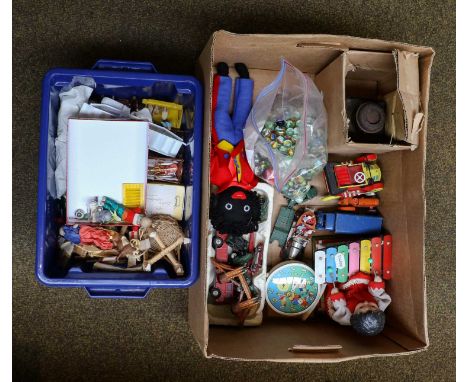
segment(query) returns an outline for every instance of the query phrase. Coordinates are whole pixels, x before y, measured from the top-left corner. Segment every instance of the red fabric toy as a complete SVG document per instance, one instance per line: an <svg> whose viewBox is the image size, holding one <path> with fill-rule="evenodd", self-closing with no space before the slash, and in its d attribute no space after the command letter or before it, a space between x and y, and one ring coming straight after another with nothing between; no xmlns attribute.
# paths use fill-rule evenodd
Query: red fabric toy
<svg viewBox="0 0 468 382"><path fill-rule="evenodd" d="M244 147L243 130L252 105L253 89L253 82L249 77L248 70L244 64L234 64L240 76L235 82L233 109L232 117L229 112L232 87L232 81L228 74L229 69L226 63L219 63L216 68L218 73L214 77L212 104L212 145L210 163L210 171L211 183L217 187L216 193L222 192L228 188L234 186L249 190L255 187L258 181L247 160Z"/></svg>
<svg viewBox="0 0 468 382"><path fill-rule="evenodd" d="M86 226L81 226L79 233L80 237L80 243L83 244L95 245L97 247L104 250L108 250L113 248L112 237L107 230L93 227L84 225Z"/></svg>
<svg viewBox="0 0 468 382"><path fill-rule="evenodd" d="M325 304L324 309L329 316L335 321L342 325L350 325L359 333L363 335L375 335L379 333L383 330L385 322L385 315L383 312L391 302L391 298L385 291L385 284L380 276L376 275L373 282L370 275L362 272L358 272L350 277L348 281L344 283L338 283L335 288L333 284L328 284L325 293Z"/></svg>

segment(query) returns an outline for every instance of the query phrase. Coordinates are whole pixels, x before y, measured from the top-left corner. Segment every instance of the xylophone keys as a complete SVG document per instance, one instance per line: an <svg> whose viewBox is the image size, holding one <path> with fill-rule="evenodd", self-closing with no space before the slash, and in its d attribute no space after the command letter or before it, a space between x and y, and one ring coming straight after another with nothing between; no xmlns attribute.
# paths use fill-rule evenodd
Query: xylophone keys
<svg viewBox="0 0 468 382"><path fill-rule="evenodd" d="M348 246L346 245L340 245L337 249L338 252L335 258L335 262L337 270L337 281L340 282L346 282L348 278Z"/></svg>
<svg viewBox="0 0 468 382"><path fill-rule="evenodd" d="M326 256L325 251L321 250L317 250L315 253L315 274L316 282L319 286L320 285L325 283L326 275Z"/></svg>
<svg viewBox="0 0 468 382"><path fill-rule="evenodd" d="M383 240L383 279L388 280L390 280L392 275L391 273L392 263L392 236L390 235L384 235Z"/></svg>
<svg viewBox="0 0 468 382"><path fill-rule="evenodd" d="M382 239L380 236L371 239L371 257L372 261L371 268L371 272L372 274L376 274L380 276L382 275L382 249L381 247L382 243Z"/></svg>
<svg viewBox="0 0 468 382"><path fill-rule="evenodd" d="M336 281L336 270L335 257L337 253L337 249L333 247L331 247L326 249L326 282L328 283L332 283Z"/></svg>
<svg viewBox="0 0 468 382"><path fill-rule="evenodd" d="M370 273L371 269L371 265L372 261L371 256L371 241L369 240L362 240L360 246L360 270L361 272Z"/></svg>
<svg viewBox="0 0 468 382"><path fill-rule="evenodd" d="M360 245L358 242L354 242L349 245L349 276L351 276L360 271Z"/></svg>

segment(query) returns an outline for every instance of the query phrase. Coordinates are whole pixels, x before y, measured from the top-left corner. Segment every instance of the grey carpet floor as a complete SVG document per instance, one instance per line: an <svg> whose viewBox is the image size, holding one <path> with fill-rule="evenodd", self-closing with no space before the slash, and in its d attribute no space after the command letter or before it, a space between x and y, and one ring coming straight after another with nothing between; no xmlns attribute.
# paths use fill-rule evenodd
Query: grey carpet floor
<svg viewBox="0 0 468 382"><path fill-rule="evenodd" d="M13 343L15 380L44 381L236 380L249 381L286 380L356 381L380 380L385 381L454 381L455 363L455 61L455 1L266 1L244 2L216 1L72 1L18 1L13 4L13 289ZM329 365L238 363L203 358L187 324L187 290L153 290L145 300L98 300L88 298L84 289L51 289L39 285L34 277L37 173L41 78L50 67L89 68L99 58L153 61L163 73L193 73L195 61L213 31L219 29L245 33L329 33L386 39L430 46L437 50L432 73L426 173L427 201L426 249L429 334L431 345L428 351L411 356L380 358Z"/></svg>

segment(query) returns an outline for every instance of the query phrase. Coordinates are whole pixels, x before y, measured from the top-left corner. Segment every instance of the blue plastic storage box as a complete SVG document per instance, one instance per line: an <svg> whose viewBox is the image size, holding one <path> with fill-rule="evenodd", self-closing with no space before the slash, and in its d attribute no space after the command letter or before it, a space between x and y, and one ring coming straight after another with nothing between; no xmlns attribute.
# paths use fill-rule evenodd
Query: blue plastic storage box
<svg viewBox="0 0 468 382"><path fill-rule="evenodd" d="M198 277L199 255L200 190L202 165L202 101L203 97L201 85L195 78L190 76L159 74L151 63L103 60L99 60L91 70L71 69L53 69L46 74L43 81L40 134L39 178L38 191L36 249L36 275L39 281L48 286L63 287L84 287L91 297L128 298L145 297L151 288L183 288L192 285ZM51 195L47 179L51 177L55 168L54 145L57 127L57 116L60 104L59 91L78 77L92 77L96 84L96 91L99 95L120 98L151 98L183 104L184 110L183 128L185 132L184 141L188 144L182 148L184 161L184 183L192 201L186 205L185 219L182 223L185 235L191 241L182 247L181 258L185 271L185 277L176 277L172 272L168 262L159 261L152 273L96 272L83 272L78 266L67 270L59 265L58 231L63 221L64 211L61 203Z"/></svg>

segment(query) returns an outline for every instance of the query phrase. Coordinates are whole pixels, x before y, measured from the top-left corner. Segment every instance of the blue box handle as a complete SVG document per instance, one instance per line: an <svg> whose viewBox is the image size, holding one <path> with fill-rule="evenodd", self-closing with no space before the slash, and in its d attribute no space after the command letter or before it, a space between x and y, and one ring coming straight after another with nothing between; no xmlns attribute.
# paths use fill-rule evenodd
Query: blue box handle
<svg viewBox="0 0 468 382"><path fill-rule="evenodd" d="M86 291L91 298L145 298L148 293L150 288L141 289L141 288L91 288L85 287Z"/></svg>
<svg viewBox="0 0 468 382"><path fill-rule="evenodd" d="M120 60L116 60L100 59L93 65L92 70L105 70L128 71L146 72L153 73L158 73L155 67L152 63L148 62L130 61Z"/></svg>

